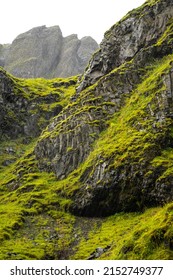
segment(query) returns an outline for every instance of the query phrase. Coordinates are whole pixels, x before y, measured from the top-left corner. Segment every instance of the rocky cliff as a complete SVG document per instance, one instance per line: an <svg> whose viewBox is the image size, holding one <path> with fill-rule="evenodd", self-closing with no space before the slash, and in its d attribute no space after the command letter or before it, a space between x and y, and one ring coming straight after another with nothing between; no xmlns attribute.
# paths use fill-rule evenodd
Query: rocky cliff
<svg viewBox="0 0 173 280"><path fill-rule="evenodd" d="M44 77L48 78L59 77L66 77L82 73L87 64L91 54L99 47L95 40L90 37L85 37L80 40L78 39L77 35L71 35L64 38L60 29L59 26L49 27L48 29L45 25L40 27L37 27L30 30L25 33L21 34L13 41L8 50L5 54L5 56L0 53L0 57L2 57L0 64L2 66L8 71L12 74L18 77L32 78L37 77Z"/></svg>
<svg viewBox="0 0 173 280"><path fill-rule="evenodd" d="M154 163L162 153L162 149L166 151L172 147L171 120L173 115L172 100L172 57L167 55L173 52L172 29L172 19L173 9L171 1L149 1L140 8L129 14L106 33L100 49L92 58L84 74L78 87L78 92L74 97L75 101L50 123L37 144L35 151L41 170L47 170L47 161L59 180L65 177L85 162L85 166L79 174L82 185L74 194L74 204L70 207L75 214L94 216L109 215L119 211L134 211L141 210L146 206L159 205L173 199L172 181L171 177L166 179L166 183L162 179L161 173L167 172L163 169L160 174Z"/></svg>
<svg viewBox="0 0 173 280"><path fill-rule="evenodd" d="M30 139L39 135L46 126L51 118L59 114L63 107L62 103L64 104L65 99L69 99L65 95L68 89L68 93L72 87L72 93L74 93L74 84L76 84L77 77L69 78L63 80L63 83L60 77L52 80L45 81L44 79L38 79L32 80L29 79L25 80L14 78L6 73L1 67L0 72L0 140L3 140L5 138L15 139L19 137L25 137L25 139L29 138Z"/></svg>
<svg viewBox="0 0 173 280"><path fill-rule="evenodd" d="M121 65L125 62L130 61L134 58L136 60L135 64L145 65L150 59L159 58L164 55L170 53L171 49L171 43L166 36L171 36L171 27L172 9L171 1L162 1L152 0L145 3L142 8L136 9L128 14L120 21L114 25L111 29L106 32L103 40L101 43L100 49L95 53L83 75L82 80L80 84L79 91L98 80L98 79Z"/></svg>
<svg viewBox="0 0 173 280"><path fill-rule="evenodd" d="M0 97L1 125L0 162L3 164L0 170L1 190L0 204L1 222L0 238L1 244L0 258L13 259L173 259L173 233L172 229L173 217L173 61L173 9L171 0L149 0L139 8L131 12L106 33L99 50L93 54L87 67L81 76L64 79L45 80L41 79L16 79L1 69Z"/></svg>

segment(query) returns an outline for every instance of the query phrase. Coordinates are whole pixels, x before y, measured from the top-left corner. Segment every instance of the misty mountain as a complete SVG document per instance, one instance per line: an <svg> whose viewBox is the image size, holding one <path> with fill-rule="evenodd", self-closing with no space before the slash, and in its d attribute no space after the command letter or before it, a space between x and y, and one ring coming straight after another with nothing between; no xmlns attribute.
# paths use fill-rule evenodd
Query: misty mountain
<svg viewBox="0 0 173 280"><path fill-rule="evenodd" d="M88 36L84 37L80 40L75 34L65 37L63 37L61 30L59 26L55 26L47 28L46 26L39 26L41 27L36 27L18 36L8 47L1 45L0 48L0 65L4 67L9 72L15 76L20 77L29 78L44 77L48 78L59 77L66 77L82 73L88 62L91 55L98 47L98 45L94 39Z"/></svg>

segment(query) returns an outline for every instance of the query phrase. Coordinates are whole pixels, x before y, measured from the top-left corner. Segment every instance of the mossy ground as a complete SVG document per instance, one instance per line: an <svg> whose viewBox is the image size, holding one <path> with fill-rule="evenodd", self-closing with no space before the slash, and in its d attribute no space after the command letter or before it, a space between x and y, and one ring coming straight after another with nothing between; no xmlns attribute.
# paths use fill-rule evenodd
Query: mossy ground
<svg viewBox="0 0 173 280"><path fill-rule="evenodd" d="M32 155L34 143L28 145L26 153L14 163L3 171L1 175L0 217L1 215L0 232L0 241L1 245L0 254L0 259L45 259L60 258L63 250L66 247L71 243L73 239L71 233L73 227L74 217L64 211L65 204L69 202L66 199L59 196L58 192L61 185L56 180L54 174L44 173L40 173L37 168L34 155Z"/></svg>
<svg viewBox="0 0 173 280"><path fill-rule="evenodd" d="M110 248L103 253L99 259L173 259L173 230L172 226L173 222L173 204L169 204L163 207L149 209L141 213L134 213L130 214L122 213L106 218L77 218L63 210L68 203L67 199L63 195L64 182L57 182L53 174L34 172L36 173L30 173L35 163L33 159L27 160L25 155L23 159L16 163L21 164L22 168L18 170L23 173L23 177L22 184L10 190L11 182L19 173L10 174L7 183L7 177L2 180L1 188L0 209L1 220L0 235L0 241L1 245L0 254L0 259L88 259L97 248ZM11 167L14 173L15 168Z"/></svg>
<svg viewBox="0 0 173 280"><path fill-rule="evenodd" d="M101 225L91 230L88 236L82 238L76 248L76 252L73 256L74 259L87 259L98 248L109 248L98 258L103 259L110 259L114 260L121 259L173 259L172 243L173 239L172 225L173 219L173 204L170 204L162 208L154 208L147 210L143 213L139 213L127 214L123 213L112 216L101 221Z"/></svg>
<svg viewBox="0 0 173 280"><path fill-rule="evenodd" d="M8 182L1 185L0 212L1 217L0 238L1 247L0 252L0 259L87 259L95 252L97 248L109 248L98 258L103 259L173 259L173 204L171 203L163 207L153 208L146 210L142 213L120 213L107 218L80 218L72 215L65 211L66 206L69 203L63 194L65 182L57 182L53 174L35 172L31 174L31 169L35 165L34 160L29 160L26 165L26 159L21 161L22 165L23 179L21 183L14 189L9 190L11 185L10 176L13 181L17 174L13 174L9 175ZM7 178L2 181L3 184Z"/></svg>
<svg viewBox="0 0 173 280"><path fill-rule="evenodd" d="M26 97L32 99L37 99L37 97L43 97L51 95L59 95L60 97L60 101L63 101L66 105L68 104L67 100L75 93L75 89L74 86L77 82L78 76L74 76L76 77L62 78L47 79L41 78L31 79L15 78L15 81L18 88L22 89L25 94Z"/></svg>

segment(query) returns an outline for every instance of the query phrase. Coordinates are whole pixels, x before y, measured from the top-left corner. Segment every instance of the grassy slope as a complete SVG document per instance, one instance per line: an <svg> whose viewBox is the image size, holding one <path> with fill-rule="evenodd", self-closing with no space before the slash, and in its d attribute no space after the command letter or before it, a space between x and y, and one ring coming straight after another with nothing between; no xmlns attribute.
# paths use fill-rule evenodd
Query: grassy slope
<svg viewBox="0 0 173 280"><path fill-rule="evenodd" d="M173 259L173 252L169 247L173 248L173 242L172 237L173 233L173 229L171 225L173 221L173 203L162 208L154 208L147 210L143 213L139 213L127 214L123 213L112 216L103 220L100 227L92 230L87 238L82 238L76 249L74 256L75 259L87 259L98 247L108 248L108 250L98 258L103 259Z"/></svg>
<svg viewBox="0 0 173 280"><path fill-rule="evenodd" d="M148 72L144 80L127 100L125 107L110 121L108 129L101 136L95 144L95 148L84 164L67 178L61 181L57 181L52 173L39 172L33 151L35 145L34 141L28 145L24 145L21 139L11 142L3 142L0 146L0 159L1 163L8 158L16 161L7 166L1 166L0 172L0 259L61 259L65 258L76 259L86 259L99 247L108 248L99 258L104 259L173 259L173 204L166 205L162 208L147 209L144 213L119 214L103 219L97 219L77 218L65 211L70 203L69 193L80 186L78 178L88 165L97 164L97 155L101 153L104 158L114 157L114 165L116 166L131 155L133 159L142 157L146 145L151 145L146 136L135 128L134 122L144 122L144 117L146 113L146 108L149 103L154 105L155 95L161 94L164 85L157 86L161 75L169 71L173 56L169 56L161 62L155 64ZM169 175L172 171L172 148L153 160L153 167L164 163L166 168L163 176ZM36 93L39 85L43 87L42 94L46 94L49 83L42 80L20 80L19 84L26 91L26 87L31 88L30 92ZM149 119L142 125L146 128L149 138L153 137L151 124L153 119ZM65 98L61 100L66 105L74 89L66 89ZM16 152L12 155L7 153L6 147L13 147ZM121 151L117 158L115 151Z"/></svg>
<svg viewBox="0 0 173 280"><path fill-rule="evenodd" d="M33 154L33 149L37 140L36 138L26 146L25 139L21 137L13 141L6 139L0 143L0 214L1 218L0 227L0 259L18 258L16 259L34 258L38 259L45 258L45 245L50 255L51 253L50 246L45 244L44 237L49 235L48 230L45 229L43 233L39 230L43 222L46 228L46 222L52 225L51 216L56 217L64 217L65 223L62 218L57 225L62 224L62 232L66 231L70 231L69 224L67 229L66 223L69 219L69 214L62 213L54 210L58 207L49 205L49 201L54 204L53 200L57 201L56 193L53 193L54 187L57 183L53 175L49 174L40 173L37 168L35 158ZM77 77L63 79L59 78L50 80L40 79L20 79L9 76L15 82L15 94L21 93L25 98L34 102L39 98L39 105L41 109L46 112L59 105L63 107L69 104L70 98L75 92L75 85ZM58 95L58 102L49 104L44 101L40 101L42 97L50 96L51 95ZM44 207L47 213L42 216L37 217ZM31 233L23 228L24 224L32 228ZM57 235L56 230L51 229L51 233L53 230L53 236ZM48 212L45 208L46 204L50 206ZM61 247L61 241L58 241L58 246ZM26 244L27 251L22 249ZM47 194L50 198L46 200ZM47 188L51 186L51 191ZM49 217L49 210L51 214ZM29 237L27 241L27 234ZM33 111L32 113L38 113ZM36 245L38 243L38 249ZM27 252L29 247L29 252Z"/></svg>

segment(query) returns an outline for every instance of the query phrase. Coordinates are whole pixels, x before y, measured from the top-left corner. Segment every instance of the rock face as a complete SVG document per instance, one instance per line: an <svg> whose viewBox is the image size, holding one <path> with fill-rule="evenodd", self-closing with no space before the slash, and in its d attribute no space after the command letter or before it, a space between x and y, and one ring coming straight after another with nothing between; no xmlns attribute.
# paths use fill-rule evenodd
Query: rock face
<svg viewBox="0 0 173 280"><path fill-rule="evenodd" d="M42 130L48 123L50 119L58 114L62 109L63 105L61 104L61 100L67 89L76 83L76 78L65 81L65 79L63 83L58 79L46 81L44 79L38 80L30 84L29 82L11 77L7 72L0 68L0 140L8 138L15 139L19 137L23 137L31 139L38 136ZM45 88L48 91L45 94ZM32 94L34 89L34 95Z"/></svg>
<svg viewBox="0 0 173 280"><path fill-rule="evenodd" d="M4 68L12 74L18 77L32 78L37 77L44 77L48 78L59 77L66 77L82 73L87 64L91 54L99 47L95 40L90 37L85 37L80 40L78 39L77 35L71 35L64 38L60 29L59 26L49 27L48 29L46 26L42 26L31 29L27 32L20 35L14 40L5 56L5 61L0 65L5 67Z"/></svg>
<svg viewBox="0 0 173 280"><path fill-rule="evenodd" d="M125 18L115 25L106 33L100 49L92 58L79 83L77 93L73 98L74 102L50 123L36 147L35 152L41 170L53 170L58 179L67 178L72 171L79 176L79 186L73 195L73 202L70 208L75 215L100 216L108 215L121 211L134 211L141 210L147 206L159 205L173 200L172 179L169 163L168 149L172 150L172 136L171 132L173 112L172 61L173 41L173 9L171 0L161 1L148 1L140 8L128 14ZM161 162L166 162L162 168Z"/></svg>
<svg viewBox="0 0 173 280"><path fill-rule="evenodd" d="M92 84L101 77L108 73L115 68L120 66L125 62L138 57L140 63L145 63L147 59L154 55L156 57L168 53L170 49L163 46L156 48L155 45L160 37L163 35L170 20L171 20L173 12L173 8L171 4L171 0L164 1L147 1L143 6L142 11L140 8L133 11L123 19L106 32L103 40L100 46L100 48L95 54L91 60L82 78L82 82L79 87L79 91ZM151 54L148 58L148 56L151 52ZM142 59L140 58L142 55Z"/></svg>

